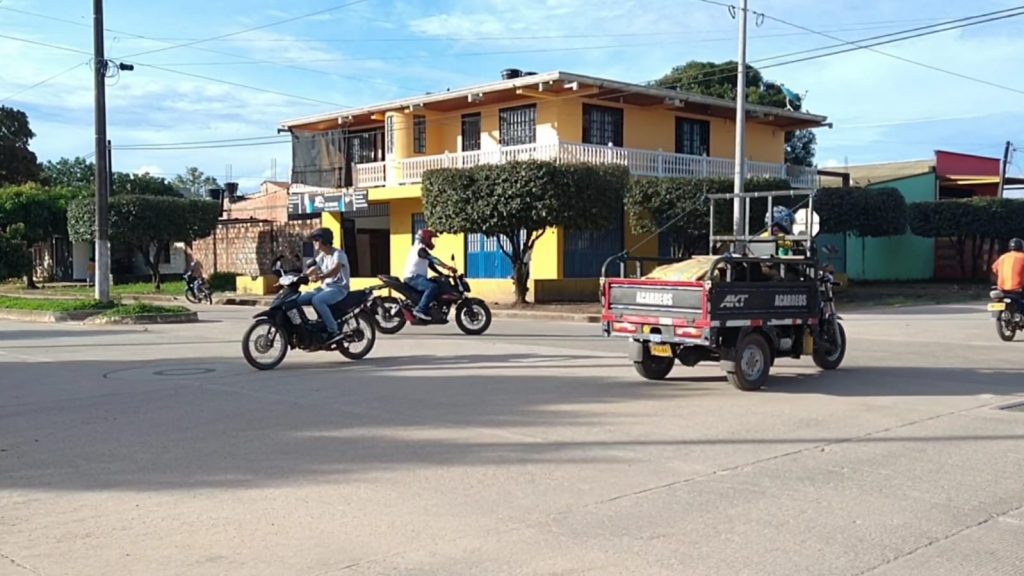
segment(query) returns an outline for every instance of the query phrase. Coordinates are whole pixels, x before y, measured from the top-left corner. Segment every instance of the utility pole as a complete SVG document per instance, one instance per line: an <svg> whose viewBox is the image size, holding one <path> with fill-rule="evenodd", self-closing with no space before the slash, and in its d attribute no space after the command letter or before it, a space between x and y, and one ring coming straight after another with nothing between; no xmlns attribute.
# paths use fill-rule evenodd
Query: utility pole
<svg viewBox="0 0 1024 576"><path fill-rule="evenodd" d="M1012 142L1008 141L1005 144L1001 167L1001 172L998 187L998 198L1003 198L1004 194L1005 180L1011 152L1013 148Z"/></svg>
<svg viewBox="0 0 1024 576"><path fill-rule="evenodd" d="M95 186L96 205L95 226L95 298L102 302L110 302L110 256L108 206L108 158L105 98L105 85L108 64L105 58L104 43L103 0L93 0L94 20L94 63L95 107L95 151L96 155Z"/></svg>
<svg viewBox="0 0 1024 576"><path fill-rule="evenodd" d="M734 195L733 205L734 225L734 236L738 237L745 234L747 214L745 214L743 197L745 180L745 156L746 104L745 100L746 86L746 48L748 4L746 0L741 0L738 15L739 27L737 84L736 103L736 133L735 156ZM745 241L740 241L734 247L735 251L745 251Z"/></svg>

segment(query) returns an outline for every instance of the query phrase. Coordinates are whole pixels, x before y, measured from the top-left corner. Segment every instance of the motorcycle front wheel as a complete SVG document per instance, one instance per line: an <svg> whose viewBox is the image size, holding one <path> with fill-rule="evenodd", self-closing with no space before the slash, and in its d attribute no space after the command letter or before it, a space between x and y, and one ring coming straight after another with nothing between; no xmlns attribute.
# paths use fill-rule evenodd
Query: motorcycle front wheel
<svg viewBox="0 0 1024 576"><path fill-rule="evenodd" d="M288 344L284 336L272 321L266 318L261 318L252 324L244 334L242 344L243 356L250 366L258 370L270 370L277 367L286 357L288 350Z"/></svg>
<svg viewBox="0 0 1024 576"><path fill-rule="evenodd" d="M344 336L338 344L338 351L345 357L351 360L358 360L367 356L372 350L375 344L376 332L373 319L366 312L359 312L345 322L341 329Z"/></svg>
<svg viewBox="0 0 1024 576"><path fill-rule="evenodd" d="M461 331L468 335L480 335L487 331L492 321L492 314L488 306L483 300L475 299L465 299L456 307L456 323Z"/></svg>
<svg viewBox="0 0 1024 576"><path fill-rule="evenodd" d="M395 334L402 330L406 324L406 320L402 312L401 302L395 297L386 296L378 298L375 304L374 316L374 320L377 330L385 334Z"/></svg>

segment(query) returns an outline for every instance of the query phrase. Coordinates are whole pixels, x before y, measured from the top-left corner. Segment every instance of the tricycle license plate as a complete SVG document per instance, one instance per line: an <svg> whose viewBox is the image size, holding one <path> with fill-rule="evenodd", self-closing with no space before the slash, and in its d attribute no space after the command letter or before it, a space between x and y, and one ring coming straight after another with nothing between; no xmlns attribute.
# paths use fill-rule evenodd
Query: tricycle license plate
<svg viewBox="0 0 1024 576"><path fill-rule="evenodd" d="M1006 303L988 303L988 311L1002 311L1006 309Z"/></svg>
<svg viewBox="0 0 1024 576"><path fill-rule="evenodd" d="M672 357L673 355L671 347L669 344L650 344L650 352L653 356L668 357Z"/></svg>

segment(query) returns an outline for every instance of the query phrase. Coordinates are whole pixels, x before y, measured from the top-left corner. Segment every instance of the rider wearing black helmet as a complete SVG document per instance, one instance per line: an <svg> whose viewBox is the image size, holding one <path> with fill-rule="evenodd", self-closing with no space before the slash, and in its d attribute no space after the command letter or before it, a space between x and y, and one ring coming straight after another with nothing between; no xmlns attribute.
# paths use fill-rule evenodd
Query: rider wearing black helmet
<svg viewBox="0 0 1024 576"><path fill-rule="evenodd" d="M1007 293L1019 293L1024 292L1024 240L1014 237L1009 243L1009 251L1001 256L992 266L992 271L997 277L997 285L1000 291Z"/></svg>
<svg viewBox="0 0 1024 576"><path fill-rule="evenodd" d="M321 281L322 286L312 291L303 293L299 298L299 305L312 305L323 322L328 333L326 343L332 343L340 339L337 323L330 311L330 306L342 300L347 294L349 290L350 267L346 254L333 246L333 232L326 228L317 228L307 238L312 241L316 251L315 266L309 267L306 273L311 281Z"/></svg>

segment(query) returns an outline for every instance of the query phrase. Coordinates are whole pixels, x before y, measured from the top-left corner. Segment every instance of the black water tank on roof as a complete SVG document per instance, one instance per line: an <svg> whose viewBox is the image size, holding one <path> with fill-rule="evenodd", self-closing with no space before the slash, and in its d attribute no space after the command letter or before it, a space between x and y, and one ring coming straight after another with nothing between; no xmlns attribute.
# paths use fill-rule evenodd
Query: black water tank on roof
<svg viewBox="0 0 1024 576"><path fill-rule="evenodd" d="M503 80L509 80L521 77L523 74L522 70L514 68L510 68L502 71L501 75Z"/></svg>
<svg viewBox="0 0 1024 576"><path fill-rule="evenodd" d="M226 182L224 187L227 197L229 201L236 201L239 185L237 182Z"/></svg>

